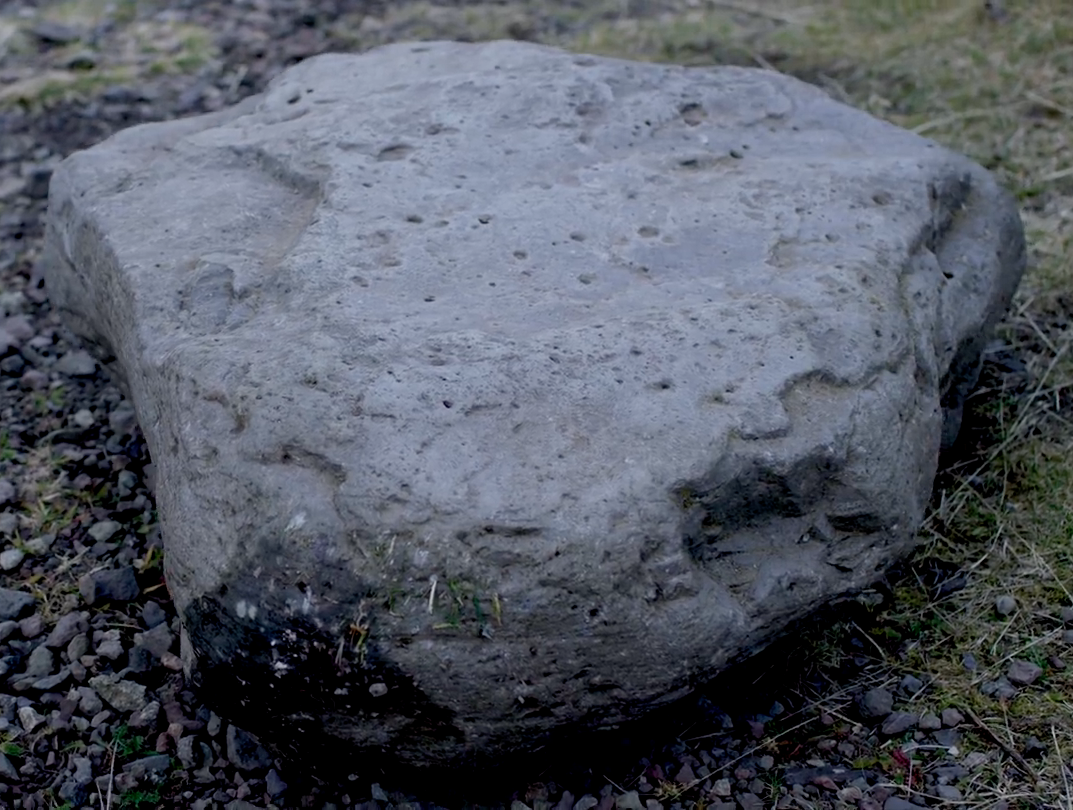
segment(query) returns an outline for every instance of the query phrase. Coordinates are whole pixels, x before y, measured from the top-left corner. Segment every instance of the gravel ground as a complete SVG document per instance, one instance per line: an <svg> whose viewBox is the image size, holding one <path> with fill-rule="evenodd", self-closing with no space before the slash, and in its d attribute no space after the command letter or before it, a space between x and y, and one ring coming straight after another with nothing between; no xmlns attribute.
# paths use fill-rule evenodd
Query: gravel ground
<svg viewBox="0 0 1073 810"><path fill-rule="evenodd" d="M100 807L409 808L482 804L532 810L843 808L902 810L960 802L963 784L996 765L1031 771L1034 752L990 739L972 711L928 704L929 674L877 667L873 639L863 631L843 634L824 667L795 644L779 644L679 707L644 723L450 784L424 776L354 772L335 782L312 777L304 766L274 758L250 735L213 714L183 676L178 656L178 624L162 576L161 545L152 492L153 466L129 404L88 353L62 330L34 268L41 241L49 175L58 160L128 125L219 109L261 89L278 71L310 55L412 37L505 35L554 41L585 21L578 2L485 7L477 20L456 4L393 4L339 0L246 0L239 2L116 3L85 16L35 13L56 4L0 3L0 473L0 806L13 808ZM981 695L1002 699L1031 686L1043 670L1032 661L1010 660L1007 676L981 685ZM914 570L938 590L958 587L959 571ZM672 4L613 2L614 13L653 14ZM869 611L856 601L839 607L827 619L866 621ZM1073 611L1055 612L1060 628L1073 625ZM1017 608L1009 597L995 608L1001 616ZM132 47L148 38L160 47Z"/></svg>

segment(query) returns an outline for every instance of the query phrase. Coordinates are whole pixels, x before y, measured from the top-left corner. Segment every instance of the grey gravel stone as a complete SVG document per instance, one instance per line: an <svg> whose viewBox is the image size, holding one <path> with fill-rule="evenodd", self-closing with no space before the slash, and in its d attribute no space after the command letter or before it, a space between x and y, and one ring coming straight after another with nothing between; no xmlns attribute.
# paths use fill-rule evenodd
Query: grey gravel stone
<svg viewBox="0 0 1073 810"><path fill-rule="evenodd" d="M93 772L92 761L87 757L76 755L71 758L72 775L64 781L60 788L59 793L61 799L75 805L82 805L88 798L88 788L93 782Z"/></svg>
<svg viewBox="0 0 1073 810"><path fill-rule="evenodd" d="M97 373L98 365L95 359L87 352L83 350L68 351L58 360L53 367L56 372L71 376L78 376L91 377Z"/></svg>
<svg viewBox="0 0 1073 810"><path fill-rule="evenodd" d="M81 577L79 581L79 591L87 605L91 605L105 601L116 601L121 602L130 601L136 598L140 592L133 567L128 566L115 569L105 569L89 573Z"/></svg>
<svg viewBox="0 0 1073 810"><path fill-rule="evenodd" d="M89 652L90 648L90 643L88 634L84 632L73 637L67 647L66 651L69 661L76 662Z"/></svg>
<svg viewBox="0 0 1073 810"><path fill-rule="evenodd" d="M57 673L37 680L32 683L32 688L39 691L52 691L56 689L60 686L70 677L71 671L68 667L64 667Z"/></svg>
<svg viewBox="0 0 1073 810"><path fill-rule="evenodd" d="M8 620L6 621L0 622L0 642L4 641L19 629L19 622L12 620Z"/></svg>
<svg viewBox="0 0 1073 810"><path fill-rule="evenodd" d="M37 38L49 44L66 45L78 41L82 35L79 29L74 26L53 20L42 19L33 23L28 30ZM32 197L43 197L43 194L28 194ZM45 189L47 195L47 174Z"/></svg>
<svg viewBox="0 0 1073 810"><path fill-rule="evenodd" d="M5 754L0 750L0 777L10 781L16 781L20 778L17 770Z"/></svg>
<svg viewBox="0 0 1073 810"><path fill-rule="evenodd" d="M132 774L136 778L148 773L164 773L168 768L170 764L170 757L166 754L156 754L140 758L123 766L124 771Z"/></svg>
<svg viewBox="0 0 1073 810"><path fill-rule="evenodd" d="M36 555L42 555L47 553L54 543L56 538L53 533L47 533L31 539L26 542L25 546L28 553Z"/></svg>
<svg viewBox="0 0 1073 810"><path fill-rule="evenodd" d="M167 615L165 611L158 602L150 600L143 607L141 613L142 621L149 630L167 621Z"/></svg>
<svg viewBox="0 0 1073 810"><path fill-rule="evenodd" d="M88 529L88 533L96 542L105 542L112 538L122 527L122 524L114 520L104 520L96 523Z"/></svg>
<svg viewBox="0 0 1073 810"><path fill-rule="evenodd" d="M1013 613L1017 608L1017 602L1015 598L1009 595L1000 595L995 602L995 608L997 615L1005 617Z"/></svg>
<svg viewBox="0 0 1073 810"><path fill-rule="evenodd" d="M160 623L143 633L135 633L134 638L135 644L143 646L152 653L158 660L166 653L170 651L174 641L174 636L169 627L166 623Z"/></svg>
<svg viewBox="0 0 1073 810"><path fill-rule="evenodd" d="M271 767L272 763L270 755L252 735L232 725L227 726L226 741L227 759L240 770L245 771Z"/></svg>
<svg viewBox="0 0 1073 810"><path fill-rule="evenodd" d="M192 770L198 766L197 757L198 751L195 747L195 741L194 737L183 736L179 739L176 745L176 754L184 769L188 770Z"/></svg>
<svg viewBox="0 0 1073 810"><path fill-rule="evenodd" d="M1014 698L1018 693L1018 689L1004 676L992 681L985 682L980 685L980 691L985 695L1002 700L1008 700Z"/></svg>
<svg viewBox="0 0 1073 810"><path fill-rule="evenodd" d="M0 478L0 506L5 506L14 503L16 499L17 492L16 488L12 482L6 478Z"/></svg>
<svg viewBox="0 0 1073 810"><path fill-rule="evenodd" d="M39 614L34 614L19 621L19 630L23 637L27 639L32 639L36 638L42 634L45 627L45 623L43 617Z"/></svg>
<svg viewBox="0 0 1073 810"><path fill-rule="evenodd" d="M942 724L947 727L958 727L964 720L964 716L957 708L950 707L943 710L941 714Z"/></svg>
<svg viewBox="0 0 1073 810"><path fill-rule="evenodd" d="M112 717L112 712L106 709L99 712L90 719L90 725L94 728L98 728L107 722Z"/></svg>
<svg viewBox="0 0 1073 810"><path fill-rule="evenodd" d="M71 416L71 422L75 425L80 428L86 429L95 424L95 418L92 412L88 409L83 408L79 410Z"/></svg>
<svg viewBox="0 0 1073 810"><path fill-rule="evenodd" d="M921 810L921 807L901 797L891 796L886 801L883 806L883 810Z"/></svg>
<svg viewBox="0 0 1073 810"><path fill-rule="evenodd" d="M924 682L916 676L911 674L905 674L899 683L899 689L901 693L907 697L913 696L919 692L924 688Z"/></svg>
<svg viewBox="0 0 1073 810"><path fill-rule="evenodd" d="M102 700L95 690L90 687L85 686L81 686L76 689L79 696L79 710L88 717L93 717L103 710L104 706Z"/></svg>
<svg viewBox="0 0 1073 810"><path fill-rule="evenodd" d="M1011 662L1006 674L1006 678L1012 683L1016 685L1027 686L1033 683L1041 676L1043 672L1042 668L1032 662L1021 660L1015 660Z"/></svg>
<svg viewBox="0 0 1073 810"><path fill-rule="evenodd" d="M18 517L15 513L8 511L0 513L0 536L8 536L12 535L17 531L19 522Z"/></svg>
<svg viewBox="0 0 1073 810"><path fill-rule="evenodd" d="M932 712L928 712L921 716L918 724L918 728L923 731L933 731L942 727L942 723L940 718Z"/></svg>
<svg viewBox="0 0 1073 810"><path fill-rule="evenodd" d="M271 768L266 775L266 791L271 797L275 798L281 795L287 788L287 783L283 781L275 768ZM379 802L388 803L390 799L377 783L373 783L370 789L372 799Z"/></svg>
<svg viewBox="0 0 1073 810"><path fill-rule="evenodd" d="M121 657L124 652L120 631L114 628L100 633L95 642L95 650L97 655L114 661Z"/></svg>
<svg viewBox="0 0 1073 810"><path fill-rule="evenodd" d="M161 704L155 700L150 702L142 709L134 713L129 720L130 727L138 729L149 728L154 728L161 710Z"/></svg>
<svg viewBox="0 0 1073 810"><path fill-rule="evenodd" d="M962 792L957 788L953 786L940 784L935 787L935 794L941 799L949 801L961 801L963 797Z"/></svg>
<svg viewBox="0 0 1073 810"><path fill-rule="evenodd" d="M594 796L586 794L579 799L574 806L573 810L590 810L599 804L599 800Z"/></svg>
<svg viewBox="0 0 1073 810"><path fill-rule="evenodd" d="M35 603L34 596L24 592L0 587L0 621L17 619L29 612Z"/></svg>
<svg viewBox="0 0 1073 810"><path fill-rule="evenodd" d="M35 648L28 657L25 673L26 678L36 679L51 674L55 665L53 653L46 647L42 645Z"/></svg>
<svg viewBox="0 0 1073 810"><path fill-rule="evenodd" d="M937 744L947 747L954 747L960 744L960 733L957 729L949 728L945 728L933 732L932 737Z"/></svg>
<svg viewBox="0 0 1073 810"><path fill-rule="evenodd" d="M76 636L87 631L89 625L88 620L88 614L84 612L73 612L65 615L60 618L44 642L44 646L55 648L67 646Z"/></svg>
<svg viewBox="0 0 1073 810"><path fill-rule="evenodd" d="M873 688L864 693L858 701L858 706L862 716L867 719L877 719L887 716L893 709L893 696L888 690L881 688Z"/></svg>
<svg viewBox="0 0 1073 810"><path fill-rule="evenodd" d="M21 549L17 548L9 548L0 553L0 567L5 571L11 571L19 567L22 563L26 556L25 552Z"/></svg>
<svg viewBox="0 0 1073 810"><path fill-rule="evenodd" d="M915 727L918 720L918 714L900 711L897 711L890 714L884 721L881 728L882 733L888 736L892 736L901 734Z"/></svg>
<svg viewBox="0 0 1073 810"><path fill-rule="evenodd" d="M20 723L26 732L31 732L38 726L45 721L46 718L40 714L31 706L22 706L17 712Z"/></svg>
<svg viewBox="0 0 1073 810"><path fill-rule="evenodd" d="M132 712L139 711L147 705L146 687L142 684L120 678L115 674L94 676L89 682L103 700L121 712Z"/></svg>
<svg viewBox="0 0 1073 810"><path fill-rule="evenodd" d="M627 792L617 796L615 800L615 807L619 810L647 810L641 802L637 791L627 791Z"/></svg>

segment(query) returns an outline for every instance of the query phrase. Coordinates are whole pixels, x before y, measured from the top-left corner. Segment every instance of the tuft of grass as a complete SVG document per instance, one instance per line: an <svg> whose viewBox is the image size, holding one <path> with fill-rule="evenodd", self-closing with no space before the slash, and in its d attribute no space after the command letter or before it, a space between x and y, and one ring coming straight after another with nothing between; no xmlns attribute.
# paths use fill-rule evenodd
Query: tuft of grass
<svg viewBox="0 0 1073 810"><path fill-rule="evenodd" d="M155 788L133 790L119 797L119 801L116 806L117 810L124 810L128 808L135 810L138 808L155 808L161 806L162 795L160 789Z"/></svg>
<svg viewBox="0 0 1073 810"><path fill-rule="evenodd" d="M116 756L120 760L128 759L142 755L148 751L149 747L145 737L134 733L127 725L122 724L115 727L112 732L112 739L111 743Z"/></svg>

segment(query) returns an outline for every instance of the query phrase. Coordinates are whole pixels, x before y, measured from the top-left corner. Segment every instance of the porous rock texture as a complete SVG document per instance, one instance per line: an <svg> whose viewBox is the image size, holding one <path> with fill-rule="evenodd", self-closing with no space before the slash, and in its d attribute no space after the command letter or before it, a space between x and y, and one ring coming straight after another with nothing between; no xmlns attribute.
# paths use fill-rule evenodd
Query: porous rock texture
<svg viewBox="0 0 1073 810"><path fill-rule="evenodd" d="M220 113L133 128L65 161L53 176L44 270L52 301L128 388L154 458L170 589L184 624L184 659L219 708L281 748L305 754L344 744L414 766L470 763L547 744L557 733L609 726L675 699L826 601L870 583L913 544L945 437L952 438L989 329L1006 309L1024 266L1023 231L1014 205L984 169L923 139L831 100L821 90L777 73L735 68L687 69L579 56L527 43L390 45L361 55L318 56L284 72L265 94Z"/></svg>

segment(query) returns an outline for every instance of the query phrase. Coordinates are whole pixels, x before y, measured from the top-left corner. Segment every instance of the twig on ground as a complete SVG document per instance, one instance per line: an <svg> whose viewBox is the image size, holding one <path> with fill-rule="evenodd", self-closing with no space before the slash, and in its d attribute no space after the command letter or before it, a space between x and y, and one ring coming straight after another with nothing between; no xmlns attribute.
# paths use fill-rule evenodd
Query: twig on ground
<svg viewBox="0 0 1073 810"><path fill-rule="evenodd" d="M1003 750L1035 786L1038 782L1037 777L1034 771L1019 753L988 726L984 722L970 707L964 706L964 712L982 732L1003 749Z"/></svg>

